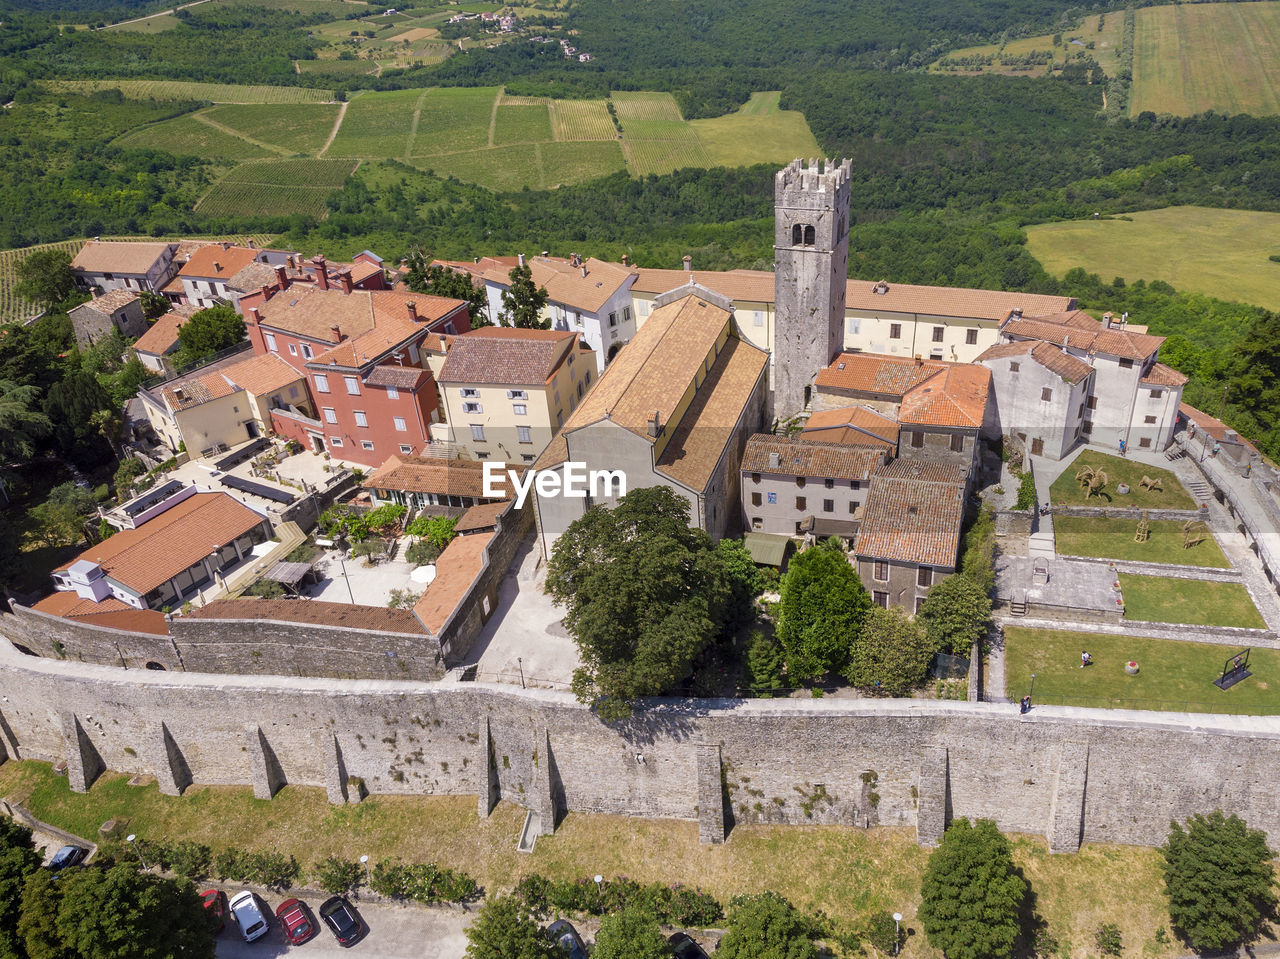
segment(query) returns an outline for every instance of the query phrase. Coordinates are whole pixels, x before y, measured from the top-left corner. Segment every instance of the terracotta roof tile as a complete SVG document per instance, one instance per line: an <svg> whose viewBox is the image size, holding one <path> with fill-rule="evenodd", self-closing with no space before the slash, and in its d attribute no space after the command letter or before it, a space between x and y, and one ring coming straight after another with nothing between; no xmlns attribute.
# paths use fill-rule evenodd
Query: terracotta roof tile
<svg viewBox="0 0 1280 959"><path fill-rule="evenodd" d="M63 618L74 619L89 625L157 635L169 635L168 625L162 612L151 610L141 610L128 605L113 597L109 597L100 603L81 598L73 591L59 591L35 604L32 609Z"/></svg>
<svg viewBox="0 0 1280 959"><path fill-rule="evenodd" d="M1088 363L1044 341L1028 340L1020 340L1011 342L993 345L976 358L975 362L982 363L1018 356L1027 356L1068 382L1077 383L1088 377L1093 369Z"/></svg>
<svg viewBox="0 0 1280 959"><path fill-rule="evenodd" d="M204 372L187 378L171 381L161 386L161 392L172 410L177 411L188 409L232 394L237 391L237 387L217 372Z"/></svg>
<svg viewBox="0 0 1280 959"><path fill-rule="evenodd" d="M295 284L273 296L257 307L262 317L262 325L324 342L337 343L332 327L338 326L344 335L353 338L374 330L376 326L398 322L409 323L408 304L414 302L420 328L428 326L465 305L463 301L401 291L377 291L355 290L350 294L344 294L341 289L324 290Z"/></svg>
<svg viewBox="0 0 1280 959"><path fill-rule="evenodd" d="M1104 329L1100 322L1094 321L1091 327L1080 323L1080 314L1073 314L1074 323L1057 322L1054 318L1043 319L1037 318L1010 321L1001 328L1001 334L1039 340L1084 351L1099 352L1128 359L1143 360L1155 353L1164 341L1163 337L1117 329Z"/></svg>
<svg viewBox="0 0 1280 959"><path fill-rule="evenodd" d="M450 344L439 378L442 383L509 385L544 385L577 342L578 334L570 331L533 330L487 327L455 337Z"/></svg>
<svg viewBox="0 0 1280 959"><path fill-rule="evenodd" d="M865 480L884 457L881 450L803 438L797 439L769 434L754 434L748 441L744 450L741 472L769 473L796 476L854 480ZM777 458L777 466L773 464L775 454Z"/></svg>
<svg viewBox="0 0 1280 959"><path fill-rule="evenodd" d="M278 287L279 279L274 268L265 263L255 261L249 263L240 269L226 281L226 285L231 289L246 293L257 292L264 287Z"/></svg>
<svg viewBox="0 0 1280 959"><path fill-rule="evenodd" d="M118 289L109 291L76 308L89 308L108 316L113 315L121 309L135 302L140 298L138 292L129 290Z"/></svg>
<svg viewBox="0 0 1280 959"><path fill-rule="evenodd" d="M594 313L604 306L611 296L631 280L633 273L630 269L593 258L586 258L579 268L560 258L534 256L526 259L534 285L547 289L549 300L587 312ZM482 275L486 281L505 286L509 285L511 268L498 266L485 271Z"/></svg>
<svg viewBox="0 0 1280 959"><path fill-rule="evenodd" d="M876 469L876 476L886 479L896 479L927 483L938 483L965 486L968 474L966 468L958 463L921 458L902 457L891 460Z"/></svg>
<svg viewBox="0 0 1280 959"><path fill-rule="evenodd" d="M1183 386L1188 382L1188 377L1180 372L1162 363L1155 363L1141 382L1146 385L1175 388Z"/></svg>
<svg viewBox="0 0 1280 959"><path fill-rule="evenodd" d="M148 330L131 345L135 351L161 356L176 350L179 342L178 332L190 317L171 310L157 319Z"/></svg>
<svg viewBox="0 0 1280 959"><path fill-rule="evenodd" d="M846 309L949 316L996 321L1003 321L1019 308L1023 315L1058 313L1074 308L1075 298L1013 292L889 283L877 283L865 280L849 280L846 287ZM886 292L877 293L882 287Z"/></svg>
<svg viewBox="0 0 1280 959"><path fill-rule="evenodd" d="M404 492L448 494L483 499L483 463L476 460L461 460L393 455L374 472L363 479L361 485L369 489L395 490ZM507 496L507 482L504 476L496 485Z"/></svg>
<svg viewBox="0 0 1280 959"><path fill-rule="evenodd" d="M894 449L897 445L899 430L897 420L862 405L813 412L799 434L802 438L820 441Z"/></svg>
<svg viewBox="0 0 1280 959"><path fill-rule="evenodd" d="M81 560L100 565L109 577L140 594L144 595L210 554L213 548L228 543L264 522L263 517L224 492L196 493L135 529L126 529L91 547L57 569L62 570Z"/></svg>
<svg viewBox="0 0 1280 959"><path fill-rule="evenodd" d="M904 397L898 411L899 422L905 424L978 429L983 424L988 403L991 380L991 371L981 365L956 365L947 367L913 388Z"/></svg>
<svg viewBox="0 0 1280 959"><path fill-rule="evenodd" d="M882 467L872 478L854 551L861 558L953 568L957 558L963 513L964 483L935 482L922 476L898 478L902 464L911 461L896 460L886 468Z"/></svg>
<svg viewBox="0 0 1280 959"><path fill-rule="evenodd" d="M692 281L734 301L770 304L774 302L775 292L775 278L773 272L744 270L722 271L691 271L668 269L651 269L637 268L632 291L656 295L676 289Z"/></svg>
<svg viewBox="0 0 1280 959"><path fill-rule="evenodd" d="M168 256L175 245L161 242L107 242L91 240L81 249L72 262L72 268L91 273L102 273L109 272L135 275L147 273L157 261Z"/></svg>
<svg viewBox="0 0 1280 959"><path fill-rule="evenodd" d="M490 532L456 536L436 561L437 576L413 608L414 614L433 635L439 635L446 622L483 568L483 551L495 534Z"/></svg>
<svg viewBox="0 0 1280 959"><path fill-rule="evenodd" d="M914 387L951 365L943 361L889 356L880 354L860 353L840 353L830 365L819 371L815 383L819 390L838 390L851 393L863 393L898 400Z"/></svg>
<svg viewBox="0 0 1280 959"><path fill-rule="evenodd" d="M223 377L235 385L256 396L268 395L302 379L302 375L287 362L273 352L259 355L228 367L215 374Z"/></svg>
<svg viewBox="0 0 1280 959"><path fill-rule="evenodd" d="M311 600L300 600L239 598L235 599L220 599L185 614L184 618L207 620L250 620L284 622L337 627L363 631L426 635L427 631L412 611Z"/></svg>
<svg viewBox="0 0 1280 959"><path fill-rule="evenodd" d="M1238 442L1257 453L1257 448L1248 440L1239 434L1226 424L1213 416L1185 403L1179 403L1179 414L1220 442L1226 442L1228 438L1228 432L1235 434L1231 442Z"/></svg>
<svg viewBox="0 0 1280 959"><path fill-rule="evenodd" d="M201 247L193 252L179 271L180 277L191 278L229 280L248 265L255 262L261 254L260 250L245 247L231 246L225 249L218 243L213 243Z"/></svg>
<svg viewBox="0 0 1280 959"><path fill-rule="evenodd" d="M497 500L492 502L484 503L470 507L458 518L455 530L458 534L493 529L500 518L512 504L513 500Z"/></svg>
<svg viewBox="0 0 1280 959"><path fill-rule="evenodd" d="M430 370L412 366L402 366L390 364L384 364L374 367L365 378L364 382L370 386L387 387L408 390L416 390L431 380Z"/></svg>

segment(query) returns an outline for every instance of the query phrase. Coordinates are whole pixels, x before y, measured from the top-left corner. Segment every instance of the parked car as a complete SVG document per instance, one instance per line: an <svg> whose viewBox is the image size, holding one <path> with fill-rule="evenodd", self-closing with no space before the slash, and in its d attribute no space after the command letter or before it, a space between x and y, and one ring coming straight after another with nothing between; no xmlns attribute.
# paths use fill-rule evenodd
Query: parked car
<svg viewBox="0 0 1280 959"><path fill-rule="evenodd" d="M668 942L672 949L672 956L676 959L709 959L707 952L691 937L686 932L677 932L668 937Z"/></svg>
<svg viewBox="0 0 1280 959"><path fill-rule="evenodd" d="M291 898L286 900L277 907L275 914L280 921L286 937L291 944L303 944L316 934L317 929L306 904L295 898Z"/></svg>
<svg viewBox="0 0 1280 959"><path fill-rule="evenodd" d="M545 928L545 933L553 942L557 943L570 959L587 959L587 951L582 939L573 925L565 919L557 919Z"/></svg>
<svg viewBox="0 0 1280 959"><path fill-rule="evenodd" d="M76 845L65 845L58 850L51 859L48 865L49 869L56 873L64 869L80 865L89 853L89 849Z"/></svg>
<svg viewBox="0 0 1280 959"><path fill-rule="evenodd" d="M210 889L201 893L201 897L204 908L212 913L218 920L217 933L221 933L225 927L225 921L227 909L226 895L219 889Z"/></svg>
<svg viewBox="0 0 1280 959"><path fill-rule="evenodd" d="M270 928L268 914L263 911L256 897L252 892L245 890L230 899L229 908L239 927L246 942L252 942L266 935Z"/></svg>
<svg viewBox="0 0 1280 959"><path fill-rule="evenodd" d="M324 902L319 909L319 915L342 946L352 946L366 932L367 928L346 898L339 896L334 896Z"/></svg>

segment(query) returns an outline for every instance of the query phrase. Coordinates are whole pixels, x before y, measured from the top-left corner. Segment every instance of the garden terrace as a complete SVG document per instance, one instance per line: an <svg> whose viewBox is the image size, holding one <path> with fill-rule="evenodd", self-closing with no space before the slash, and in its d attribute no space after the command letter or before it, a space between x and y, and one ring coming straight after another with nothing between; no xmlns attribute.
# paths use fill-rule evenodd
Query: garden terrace
<svg viewBox="0 0 1280 959"><path fill-rule="evenodd" d="M1142 462L1109 455L1092 450L1084 450L1051 485L1050 494L1052 506L1075 506L1165 509L1194 509L1197 505L1173 473ZM1086 491L1076 479L1077 474L1086 467L1100 469L1106 473L1108 481L1100 493L1086 498ZM1164 490L1148 491L1140 485L1144 475L1162 482ZM1118 491L1119 484L1127 484L1131 492L1121 495Z"/></svg>

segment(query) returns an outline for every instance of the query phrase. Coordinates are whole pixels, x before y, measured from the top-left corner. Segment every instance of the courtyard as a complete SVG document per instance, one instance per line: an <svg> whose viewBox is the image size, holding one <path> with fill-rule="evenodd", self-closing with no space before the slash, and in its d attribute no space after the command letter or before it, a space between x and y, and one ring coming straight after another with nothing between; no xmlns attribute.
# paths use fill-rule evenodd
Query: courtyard
<svg viewBox="0 0 1280 959"><path fill-rule="evenodd" d="M1052 483L1049 492L1053 506L1121 507L1173 509L1194 509L1197 505L1175 474L1137 458L1122 458L1086 448L1071 460ZM1104 471L1108 481L1099 493L1089 496L1076 477L1085 468ZM1161 482L1162 490L1145 489L1141 484L1144 476ZM1122 485L1128 486L1128 493L1119 492Z"/></svg>

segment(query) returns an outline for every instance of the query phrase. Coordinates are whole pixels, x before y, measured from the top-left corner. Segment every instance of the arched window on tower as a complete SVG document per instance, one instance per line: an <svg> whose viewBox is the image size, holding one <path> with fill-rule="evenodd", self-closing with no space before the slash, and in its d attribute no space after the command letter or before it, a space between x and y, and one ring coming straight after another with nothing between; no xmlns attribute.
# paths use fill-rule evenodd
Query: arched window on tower
<svg viewBox="0 0 1280 959"><path fill-rule="evenodd" d="M802 226L798 224L792 226L792 244L799 246L802 242Z"/></svg>
<svg viewBox="0 0 1280 959"><path fill-rule="evenodd" d="M815 245L815 228L811 225L806 225L804 228L804 245L809 246Z"/></svg>

